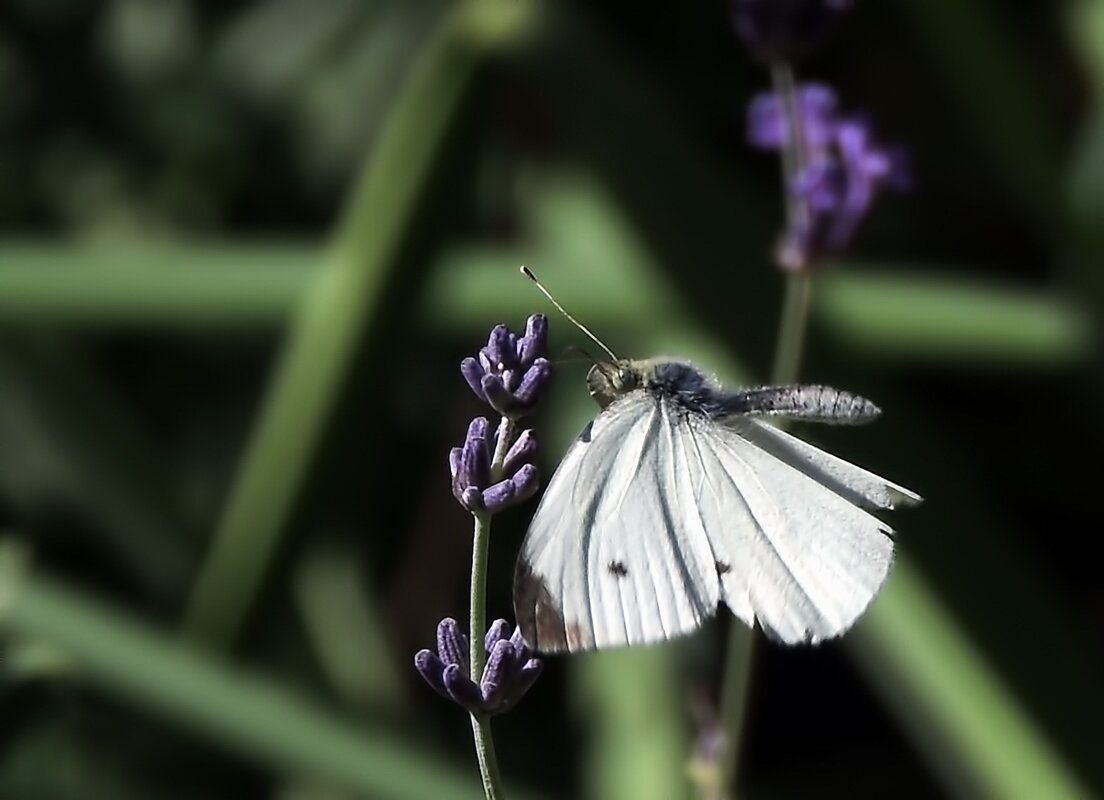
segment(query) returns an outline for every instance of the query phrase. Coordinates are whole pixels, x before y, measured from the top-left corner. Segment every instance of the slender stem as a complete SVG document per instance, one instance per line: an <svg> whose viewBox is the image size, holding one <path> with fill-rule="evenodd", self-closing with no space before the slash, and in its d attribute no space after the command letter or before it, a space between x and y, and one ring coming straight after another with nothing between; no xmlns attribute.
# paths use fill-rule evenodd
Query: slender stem
<svg viewBox="0 0 1104 800"><path fill-rule="evenodd" d="M790 273L787 278L782 312L780 320L773 366L771 374L771 382L776 385L785 385L794 383L798 377L803 355L812 287L811 273L805 271Z"/></svg>
<svg viewBox="0 0 1104 800"><path fill-rule="evenodd" d="M486 656L484 641L486 630L486 579L490 534L490 514L483 512L474 515L473 547L471 576L469 642L470 678L477 683L481 680ZM486 799L493 800L504 797L494 746L489 716L472 713L471 718L474 742ZM496 445L491 464L491 482L501 480L504 461L513 437L515 423L507 417L503 417L498 428Z"/></svg>
<svg viewBox="0 0 1104 800"><path fill-rule="evenodd" d="M505 797L491 730L490 716L472 714L471 720L474 742L486 800L500 800Z"/></svg>
<svg viewBox="0 0 1104 800"><path fill-rule="evenodd" d="M804 222L808 212L804 202L792 191L793 183L805 165L807 152L804 134L800 121L795 78L792 68L786 62L775 62L770 69L772 83L775 94L779 99L785 116L787 133L781 151L781 163L784 203L786 219L786 229L791 230L796 226Z"/></svg>
<svg viewBox="0 0 1104 800"><path fill-rule="evenodd" d="M721 703L721 722L724 742L720 765L721 787L731 792L738 768L752 675L756 636L755 630L740 624L733 624L730 629L726 661L722 678ZM794 383L798 377L803 353L811 294L811 275L807 269L787 270L786 288L771 375L772 384L781 385ZM785 198L785 230L790 231L806 222L807 206L790 190L797 176L803 168L806 160L806 150L800 118L794 75L791 67L784 63L774 63L770 69L774 90L781 102L788 132L782 152L782 179Z"/></svg>
<svg viewBox="0 0 1104 800"><path fill-rule="evenodd" d="M470 597L469 653L470 677L478 683L481 678L485 662L484 636L486 632L485 603L486 577L491 521L490 515L485 512L474 514L473 550L472 555Z"/></svg>

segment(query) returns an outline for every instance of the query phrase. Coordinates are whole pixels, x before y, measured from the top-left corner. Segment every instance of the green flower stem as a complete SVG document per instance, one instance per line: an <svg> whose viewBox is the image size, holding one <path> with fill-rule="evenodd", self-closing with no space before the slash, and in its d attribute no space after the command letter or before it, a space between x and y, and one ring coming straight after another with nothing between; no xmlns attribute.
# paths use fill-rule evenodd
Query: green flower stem
<svg viewBox="0 0 1104 800"><path fill-rule="evenodd" d="M518 35L530 3L471 1L453 4L418 53L352 188L326 257L294 312L280 355L190 597L182 626L187 638L212 647L229 647L243 626L274 561L283 534L322 445L325 431L366 337L381 337L380 319L386 303L395 299L386 289L394 275L397 254L414 232L416 209L432 176L436 159L461 115L466 96L489 52Z"/></svg>
<svg viewBox="0 0 1104 800"><path fill-rule="evenodd" d="M800 198L790 191L794 180L804 166L806 150L803 131L800 125L795 78L791 67L783 62L775 62L770 69L773 91L780 100L786 119L786 127L790 135L786 137L781 150L781 163L784 206L788 231L803 220L809 211Z"/></svg>
<svg viewBox="0 0 1104 800"><path fill-rule="evenodd" d="M110 696L122 708L135 709L213 749L275 775L308 775L346 796L420 800L472 800L474 787L444 758L415 745L381 722L355 721L287 685L218 656L187 645L126 611L27 568L26 556L9 539L0 541L0 631L5 643L21 640L38 642L63 655L73 666L65 685Z"/></svg>
<svg viewBox="0 0 1104 800"><path fill-rule="evenodd" d="M752 675L755 644L757 635L753 628L737 623L731 625L721 689L721 724L723 728L723 748L720 765L720 785L723 793L731 790L737 774ZM797 380L802 359L811 298L812 279L809 271L789 268L770 381L776 385L792 384ZM785 197L786 230L792 230L808 212L804 204L789 191L806 160L798 109L795 82L792 70L786 63L775 63L771 69L773 87L782 104L789 136L782 151L782 178Z"/></svg>
<svg viewBox="0 0 1104 800"><path fill-rule="evenodd" d="M485 512L474 514L474 527L470 599L469 659L471 679L478 684L481 680L486 658L484 639L486 632L486 611L485 607L486 577L489 548L491 515ZM493 800L504 797L493 741L489 716L481 714L472 714L471 718L474 742L485 794L487 800ZM492 483L501 480L504 461L513 437L515 424L509 417L503 417L499 425L496 445L490 469Z"/></svg>
<svg viewBox="0 0 1104 800"><path fill-rule="evenodd" d="M812 291L812 278L809 272L802 271L790 274L787 279L784 300L770 382L775 385L787 385L797 382L803 354Z"/></svg>

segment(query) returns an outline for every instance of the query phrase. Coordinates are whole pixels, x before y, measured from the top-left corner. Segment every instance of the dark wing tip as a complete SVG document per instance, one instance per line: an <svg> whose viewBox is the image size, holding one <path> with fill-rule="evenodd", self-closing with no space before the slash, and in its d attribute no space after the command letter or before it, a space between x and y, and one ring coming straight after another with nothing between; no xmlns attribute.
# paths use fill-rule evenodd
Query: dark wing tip
<svg viewBox="0 0 1104 800"><path fill-rule="evenodd" d="M571 648L567 628L558 604L554 600L544 579L535 573L525 559L519 558L515 572L514 589L514 607L517 623L526 642L534 651L541 653L559 652Z"/></svg>

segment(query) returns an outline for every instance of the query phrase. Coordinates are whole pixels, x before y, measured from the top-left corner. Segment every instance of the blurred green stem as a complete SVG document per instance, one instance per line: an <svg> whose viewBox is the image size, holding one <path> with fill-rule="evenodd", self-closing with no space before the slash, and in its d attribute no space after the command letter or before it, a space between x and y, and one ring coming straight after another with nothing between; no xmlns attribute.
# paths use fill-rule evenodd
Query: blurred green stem
<svg viewBox="0 0 1104 800"><path fill-rule="evenodd" d="M777 340L777 344L771 376L771 383L775 385L788 385L797 381L800 371L812 292L812 276L807 272L788 274L786 284L783 308Z"/></svg>
<svg viewBox="0 0 1104 800"><path fill-rule="evenodd" d="M893 577L866 614L864 621L845 641L872 686L946 786L958 797L991 797L1009 800L1071 800L1095 796L1088 785L1063 761L1063 756L988 662L912 563L902 556L895 565Z"/></svg>
<svg viewBox="0 0 1104 800"><path fill-rule="evenodd" d="M188 602L183 627L187 636L225 647L235 638L255 599L304 484L366 329L378 320L385 288L399 247L408 236L416 206L439 149L446 138L479 62L493 40L479 38L489 15L499 4L473 0L454 6L418 56L351 193L325 263L294 316L288 336L202 568Z"/></svg>
<svg viewBox="0 0 1104 800"><path fill-rule="evenodd" d="M418 800L474 800L479 794L458 768L403 741L392 728L356 724L265 677L242 669L164 635L85 594L77 593L24 567L19 553L6 543L0 546L0 632L6 637L18 637L55 647L72 658L77 668L72 679L83 681L196 735L200 740L272 770L273 774L314 776L358 796Z"/></svg>
<svg viewBox="0 0 1104 800"><path fill-rule="evenodd" d="M723 740L720 768L720 794L732 793L738 769L754 661L756 630L733 620L730 630L721 691L721 720ZM795 383L800 370L810 306L812 283L811 273L806 269L795 269L787 264L786 286L770 381L777 386ZM789 190L805 163L805 151L793 73L788 64L778 63L771 66L772 87L780 100L786 119L787 137L782 152L782 181L785 200L785 236L801 224L808 208Z"/></svg>
<svg viewBox="0 0 1104 800"><path fill-rule="evenodd" d="M474 526L470 600L469 658L471 679L479 685L485 664L486 606L486 577L489 548L491 515L486 512L474 514ZM496 800L503 795L489 716L472 714L471 718L474 742L484 789L487 800ZM501 480L505 458L512 440L515 426L511 419L503 416L499 425L496 444L490 470L492 484Z"/></svg>

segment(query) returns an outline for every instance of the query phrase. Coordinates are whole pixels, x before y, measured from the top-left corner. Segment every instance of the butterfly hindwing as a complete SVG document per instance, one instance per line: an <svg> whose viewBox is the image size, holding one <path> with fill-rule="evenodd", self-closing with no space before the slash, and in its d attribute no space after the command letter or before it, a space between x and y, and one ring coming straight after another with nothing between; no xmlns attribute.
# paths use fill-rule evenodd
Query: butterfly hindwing
<svg viewBox="0 0 1104 800"><path fill-rule="evenodd" d="M684 462L688 476L682 486L694 489L680 497L683 506L697 509L719 563L724 599L734 613L750 625L755 619L770 635L786 643L814 642L840 635L848 629L869 604L884 581L893 560L892 531L886 524L825 484L763 449L736 428L705 418L689 417L684 427ZM763 431L752 427L760 439Z"/></svg>

